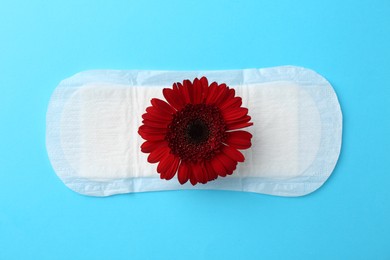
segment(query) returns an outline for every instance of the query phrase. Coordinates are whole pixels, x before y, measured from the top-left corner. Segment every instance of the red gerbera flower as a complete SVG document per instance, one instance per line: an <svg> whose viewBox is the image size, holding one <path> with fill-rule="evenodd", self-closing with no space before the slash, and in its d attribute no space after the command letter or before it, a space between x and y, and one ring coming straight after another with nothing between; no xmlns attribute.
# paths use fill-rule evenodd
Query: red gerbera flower
<svg viewBox="0 0 390 260"><path fill-rule="evenodd" d="M248 149L251 145L252 134L238 129L251 126L250 118L247 108L241 107L242 103L241 97L235 97L235 90L228 87L224 84L218 84L214 82L209 85L206 76L199 79L195 78L193 82L186 80L182 83L174 83L172 88L163 88L163 94L167 102L156 98L151 99L151 106L146 109L146 113L142 115L143 120L138 132L145 141L141 146L142 152L149 153L148 162L153 163L159 162L157 169L161 179L171 180L177 172L179 182L183 184L190 180L191 184L204 183L215 179L219 176L224 177L233 173L238 163L244 161L244 155L237 149Z"/></svg>

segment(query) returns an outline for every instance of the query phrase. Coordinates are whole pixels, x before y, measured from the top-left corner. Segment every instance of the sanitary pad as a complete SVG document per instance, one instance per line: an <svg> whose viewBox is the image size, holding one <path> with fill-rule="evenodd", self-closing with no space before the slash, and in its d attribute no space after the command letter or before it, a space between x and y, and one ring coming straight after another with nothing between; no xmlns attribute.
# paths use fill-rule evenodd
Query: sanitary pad
<svg viewBox="0 0 390 260"><path fill-rule="evenodd" d="M273 68L226 71L149 71L103 70L82 72L62 81L52 94L47 113L47 123L46 142L49 158L56 173L66 186L79 193L94 196L106 196L115 194L135 192L185 189L208 189L244 191L283 196L301 196L314 191L323 185L333 171L340 153L342 132L342 115L337 97L329 82L312 70L291 66L283 66ZM243 151L245 162L239 164L232 175L203 184L193 186L189 183L182 185L174 179L169 181L161 180L156 170L158 165L147 163L147 155L141 152L140 147L144 140L138 135L138 129L142 122L142 115L153 97L163 99L162 88L171 88L173 83L206 76L210 82L226 83L229 87L235 89L237 96L242 97L243 106L248 108L254 126L244 129L253 135L251 148Z"/></svg>

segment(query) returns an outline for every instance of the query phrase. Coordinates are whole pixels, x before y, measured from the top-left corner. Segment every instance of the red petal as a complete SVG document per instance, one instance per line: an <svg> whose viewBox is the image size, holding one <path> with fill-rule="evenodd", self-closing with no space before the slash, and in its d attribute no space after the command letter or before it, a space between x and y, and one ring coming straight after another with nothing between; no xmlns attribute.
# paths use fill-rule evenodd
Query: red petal
<svg viewBox="0 0 390 260"><path fill-rule="evenodd" d="M223 103L229 95L230 91L229 87L227 87L227 85L223 83L223 84L218 85L220 86L218 87L223 90L221 94L216 99L215 104L219 106L219 105Z"/></svg>
<svg viewBox="0 0 390 260"><path fill-rule="evenodd" d="M165 133L159 134L161 133L151 133L145 132L140 129L139 128L138 132L141 137L146 140L151 141L163 141L165 138L166 134Z"/></svg>
<svg viewBox="0 0 390 260"><path fill-rule="evenodd" d="M201 77L200 81L204 89L208 88L209 84L208 86L208 79L207 78L203 76L204 77Z"/></svg>
<svg viewBox="0 0 390 260"><path fill-rule="evenodd" d="M241 152L234 148L229 146L224 146L224 149L223 147L222 152L230 158L238 162L244 162L245 158Z"/></svg>
<svg viewBox="0 0 390 260"><path fill-rule="evenodd" d="M248 127L253 125L253 123L251 122L241 122L237 123L229 124L227 126L227 130L234 130L243 128Z"/></svg>
<svg viewBox="0 0 390 260"><path fill-rule="evenodd" d="M247 115L239 119L226 121L225 122L227 125L228 130L234 129L238 129L236 128L229 128L236 125L241 125L243 123L248 123L251 119L251 117ZM250 123L251 126L254 123Z"/></svg>
<svg viewBox="0 0 390 260"><path fill-rule="evenodd" d="M234 167L230 169L227 173L227 175L231 175L234 171L235 170L238 163L236 162L235 161Z"/></svg>
<svg viewBox="0 0 390 260"><path fill-rule="evenodd" d="M217 174L222 177L225 177L226 175L226 170L221 161L215 156L210 162L210 163L216 174Z"/></svg>
<svg viewBox="0 0 390 260"><path fill-rule="evenodd" d="M206 172L203 171L201 164L197 163L193 163L195 164L192 164L192 173L195 177L198 182L203 183L203 184L207 182L207 176Z"/></svg>
<svg viewBox="0 0 390 260"><path fill-rule="evenodd" d="M224 100L225 95L226 95L228 90L225 84L221 84L216 88L216 92L210 101L211 104L216 104L220 103L223 98Z"/></svg>
<svg viewBox="0 0 390 260"><path fill-rule="evenodd" d="M172 119L172 115L171 113L167 113L163 110L158 109L155 107L147 107L146 112L151 114L154 117L165 120L170 120Z"/></svg>
<svg viewBox="0 0 390 260"><path fill-rule="evenodd" d="M159 110L161 110L168 114L172 114L175 113L175 110L166 102L162 100L156 98L152 98L154 99L151 99L151 104L156 108Z"/></svg>
<svg viewBox="0 0 390 260"><path fill-rule="evenodd" d="M221 103L220 109L223 110L228 110L237 108L241 106L242 104L242 98L240 97L235 97L228 100L222 104Z"/></svg>
<svg viewBox="0 0 390 260"><path fill-rule="evenodd" d="M195 78L193 84L193 102L194 104L198 104L201 103L202 95L202 86L198 78Z"/></svg>
<svg viewBox="0 0 390 260"><path fill-rule="evenodd" d="M188 164L189 174L190 182L192 185L196 185L198 182L198 181L194 173L194 171L193 164Z"/></svg>
<svg viewBox="0 0 390 260"><path fill-rule="evenodd" d="M179 92L177 83L174 83L172 87L172 89L177 95Z"/></svg>
<svg viewBox="0 0 390 260"><path fill-rule="evenodd" d="M145 153L149 153L158 148L158 147L167 146L167 143L165 142L157 142L145 141L141 146L141 151Z"/></svg>
<svg viewBox="0 0 390 260"><path fill-rule="evenodd" d="M188 164L182 161L178 169L178 179L180 184L183 184L187 182L189 178L190 174Z"/></svg>
<svg viewBox="0 0 390 260"><path fill-rule="evenodd" d="M177 110L180 110L184 106L182 101L178 92L178 90L165 88L163 90L163 94L165 98L169 103L172 106Z"/></svg>
<svg viewBox="0 0 390 260"><path fill-rule="evenodd" d="M233 99L233 98L235 94L235 90L233 89L231 89L227 87L226 88L226 84L222 84L225 86L226 90L226 92L223 97L219 98L219 99L216 103L216 105L220 106L224 104L226 102L231 99Z"/></svg>
<svg viewBox="0 0 390 260"><path fill-rule="evenodd" d="M191 175L190 180L190 182L194 187L198 182L195 177L194 175Z"/></svg>
<svg viewBox="0 0 390 260"><path fill-rule="evenodd" d="M172 154L169 154L163 158L160 162L157 168L157 170L160 174L161 172L160 178L163 179L169 180L173 178L173 177L176 173L180 159Z"/></svg>
<svg viewBox="0 0 390 260"><path fill-rule="evenodd" d="M139 131L141 131L145 133L156 134L163 134L165 135L167 131L167 130L166 126L165 128L159 128L153 127L146 125L142 125L139 127Z"/></svg>
<svg viewBox="0 0 390 260"><path fill-rule="evenodd" d="M193 86L191 81L189 80L184 80L183 83L184 89L186 89L189 97L190 102L188 103L193 103L194 100L193 95Z"/></svg>
<svg viewBox="0 0 390 260"><path fill-rule="evenodd" d="M184 107L186 103L185 104L185 100L182 95L180 90L179 89L178 84L181 84L179 83L175 83L173 86L173 90L174 92L172 93L176 96L176 100L181 107Z"/></svg>
<svg viewBox="0 0 390 260"><path fill-rule="evenodd" d="M216 157L223 165L225 169L227 174L231 174L231 173L236 167L237 161L234 160L227 156L223 153L218 154Z"/></svg>
<svg viewBox="0 0 390 260"><path fill-rule="evenodd" d="M222 113L225 120L226 121L238 120L244 117L248 114L248 109L243 107L241 107L236 109L228 111L223 110Z"/></svg>
<svg viewBox="0 0 390 260"><path fill-rule="evenodd" d="M175 155L175 158L171 165L171 166L167 172L166 173L166 178L164 179L168 180L172 179L175 175L178 169L179 164L180 160L178 156L177 158Z"/></svg>
<svg viewBox="0 0 390 260"><path fill-rule="evenodd" d="M247 148L251 147L251 142L252 134L248 133L250 132L240 130L242 131L227 132L227 138L226 142L228 145L238 149L249 149Z"/></svg>
<svg viewBox="0 0 390 260"><path fill-rule="evenodd" d="M143 119L147 120L154 121L162 123L166 123L168 124L171 120L171 118L167 119L151 113L144 113L142 116Z"/></svg>
<svg viewBox="0 0 390 260"><path fill-rule="evenodd" d="M206 169L204 164L200 165L201 167L200 166L202 173L202 175L204 179L202 183L204 184L208 182L210 180L209 177L207 169Z"/></svg>
<svg viewBox="0 0 390 260"><path fill-rule="evenodd" d="M206 77L202 77L200 80L202 87L203 91L202 92L202 97L201 102L204 103L208 94L209 87L207 78Z"/></svg>
<svg viewBox="0 0 390 260"><path fill-rule="evenodd" d="M215 98L213 97L217 94L218 84L215 82L213 82L210 86L208 90L208 94L207 95L206 100L205 102L209 104L211 104L211 101Z"/></svg>
<svg viewBox="0 0 390 260"><path fill-rule="evenodd" d="M173 161L175 156L174 155L169 153L165 153L161 159L159 163L157 168L157 172L161 174L161 177L164 178L165 173L169 168L171 165Z"/></svg>
<svg viewBox="0 0 390 260"><path fill-rule="evenodd" d="M182 85L181 83L177 83L179 90L180 93L186 104L187 103L191 103L189 92L188 93L188 89L187 87Z"/></svg>
<svg viewBox="0 0 390 260"><path fill-rule="evenodd" d="M214 170L212 166L210 161L206 161L204 164L204 166L206 170L208 178L208 181L211 181L217 179L218 175Z"/></svg>
<svg viewBox="0 0 390 260"><path fill-rule="evenodd" d="M169 153L170 148L166 146L162 146L157 148L149 154L148 158L148 162L151 163L156 163L161 160L164 155L166 155L166 153Z"/></svg>
<svg viewBox="0 0 390 260"><path fill-rule="evenodd" d="M161 128L167 128L168 124L169 124L168 121L164 122L155 121L153 120L145 119L141 122L145 125L150 127Z"/></svg>

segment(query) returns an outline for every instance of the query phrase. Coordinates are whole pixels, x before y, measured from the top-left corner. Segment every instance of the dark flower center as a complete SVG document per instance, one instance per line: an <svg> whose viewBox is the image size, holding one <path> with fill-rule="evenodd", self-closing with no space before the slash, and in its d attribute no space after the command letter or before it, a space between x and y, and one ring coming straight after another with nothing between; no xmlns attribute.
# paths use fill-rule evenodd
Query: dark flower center
<svg viewBox="0 0 390 260"><path fill-rule="evenodd" d="M209 136L209 129L205 121L198 119L188 123L187 129L187 133L189 141L198 144L207 140Z"/></svg>
<svg viewBox="0 0 390 260"><path fill-rule="evenodd" d="M211 159L220 152L223 144L226 140L227 136L226 131L226 125L220 112L219 108L213 105L201 104L187 104L184 108L174 114L171 122L168 127L168 131L165 138L167 141L172 153L180 157L183 161L192 162L198 162Z"/></svg>

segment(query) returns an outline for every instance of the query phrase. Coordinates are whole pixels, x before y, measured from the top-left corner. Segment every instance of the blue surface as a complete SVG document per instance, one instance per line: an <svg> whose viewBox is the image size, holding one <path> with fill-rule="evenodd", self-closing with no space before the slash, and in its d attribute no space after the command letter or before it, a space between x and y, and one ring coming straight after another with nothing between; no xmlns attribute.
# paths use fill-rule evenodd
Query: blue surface
<svg viewBox="0 0 390 260"><path fill-rule="evenodd" d="M244 1L16 1L1 0L0 6L0 259L390 259L390 166L389 162L390 132L390 1ZM186 70L260 68L280 65L298 65L316 70L332 83L340 99L344 117L344 131L342 152L338 165L328 182L317 192L301 198L283 198L257 194L217 191L179 191L132 194L101 198L81 196L67 189L56 176L48 160L45 147L45 114L50 96L59 81L79 71L90 69L161 69Z"/></svg>

